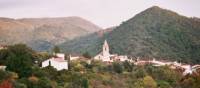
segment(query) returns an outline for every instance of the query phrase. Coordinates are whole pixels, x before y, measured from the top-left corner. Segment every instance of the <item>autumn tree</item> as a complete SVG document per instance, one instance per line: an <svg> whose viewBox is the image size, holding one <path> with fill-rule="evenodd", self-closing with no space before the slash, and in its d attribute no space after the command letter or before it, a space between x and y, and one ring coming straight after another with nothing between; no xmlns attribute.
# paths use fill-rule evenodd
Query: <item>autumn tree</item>
<svg viewBox="0 0 200 88"><path fill-rule="evenodd" d="M150 76L147 76L143 78L143 80L144 88L157 88L157 84L155 80Z"/></svg>

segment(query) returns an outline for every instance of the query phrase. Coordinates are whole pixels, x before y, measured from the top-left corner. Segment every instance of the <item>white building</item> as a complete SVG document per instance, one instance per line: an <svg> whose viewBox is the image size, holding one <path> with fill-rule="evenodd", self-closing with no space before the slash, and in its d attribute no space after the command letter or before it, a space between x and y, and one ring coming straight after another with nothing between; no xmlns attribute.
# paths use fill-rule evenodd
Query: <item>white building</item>
<svg viewBox="0 0 200 88"><path fill-rule="evenodd" d="M180 67L184 69L183 75L191 74L196 73L199 68L200 70L200 65L193 65L195 66L187 65L181 65Z"/></svg>
<svg viewBox="0 0 200 88"><path fill-rule="evenodd" d="M5 71L6 67L7 66L0 66L0 70L1 70Z"/></svg>
<svg viewBox="0 0 200 88"><path fill-rule="evenodd" d="M172 62L166 61L159 61L154 59L152 60L141 60L137 59L137 61L133 63L136 65L140 65L151 64L154 66L160 67L161 66L168 66L172 69L182 69L183 70L183 74L184 76L190 74L196 73L199 68L200 70L200 65L196 65L192 66L188 64L183 64L179 63L176 61Z"/></svg>
<svg viewBox="0 0 200 88"><path fill-rule="evenodd" d="M111 54L109 52L109 47L107 41L105 39L103 46L103 51L94 57L95 60L101 60L107 62L109 62L112 61L110 62L114 61L110 58L111 56Z"/></svg>
<svg viewBox="0 0 200 88"><path fill-rule="evenodd" d="M100 60L104 62L108 62L119 61L124 61L129 60L127 56L119 56L116 54L110 54L109 50L109 46L106 40L105 39L103 46L102 52L101 52L93 58L96 60Z"/></svg>
<svg viewBox="0 0 200 88"><path fill-rule="evenodd" d="M154 65L152 66L164 66L172 64L170 62L162 61L155 60L155 59L154 57L152 61L148 61L152 64Z"/></svg>
<svg viewBox="0 0 200 88"><path fill-rule="evenodd" d="M70 61L77 60L81 58L78 56L74 56L70 54L69 57Z"/></svg>
<svg viewBox="0 0 200 88"><path fill-rule="evenodd" d="M3 45L0 45L0 50L5 49L7 49L7 46Z"/></svg>
<svg viewBox="0 0 200 88"><path fill-rule="evenodd" d="M65 55L63 54L58 53L57 55L56 53L56 56L46 60L42 62L42 67L44 67L51 66L55 68L59 71L65 69L67 70L68 68L68 63L66 59L65 61Z"/></svg>

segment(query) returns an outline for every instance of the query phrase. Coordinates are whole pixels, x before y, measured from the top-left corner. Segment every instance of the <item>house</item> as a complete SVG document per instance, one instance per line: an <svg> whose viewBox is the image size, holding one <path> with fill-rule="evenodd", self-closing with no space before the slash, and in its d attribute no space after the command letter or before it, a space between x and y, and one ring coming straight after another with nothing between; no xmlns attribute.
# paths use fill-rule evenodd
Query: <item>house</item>
<svg viewBox="0 0 200 88"><path fill-rule="evenodd" d="M100 60L104 62L109 62L120 61L124 62L123 61L129 60L127 56L125 55L118 56L117 54L110 54L109 50L109 46L106 40L105 40L102 48L102 52L101 52L94 57L95 60Z"/></svg>
<svg viewBox="0 0 200 88"><path fill-rule="evenodd" d="M136 65L141 65L152 64L152 66L160 67L161 66L168 66L172 69L179 69L183 71L182 73L184 76L190 74L196 73L198 69L199 70L200 69L200 65L193 65L193 66L189 64L183 64L179 63L176 61L172 62L168 61L158 60L152 59L154 60L141 60L137 59L137 61L133 63Z"/></svg>
<svg viewBox="0 0 200 88"><path fill-rule="evenodd" d="M0 70L1 70L5 71L6 67L7 66L2 65L2 67L0 64Z"/></svg>
<svg viewBox="0 0 200 88"><path fill-rule="evenodd" d="M72 61L80 59L81 57L77 55L70 54L69 57L70 61Z"/></svg>
<svg viewBox="0 0 200 88"><path fill-rule="evenodd" d="M66 59L65 61L65 55L60 53L56 53L58 54L55 54L55 56L50 58L51 59L48 59L42 62L42 67L52 66L53 67L59 71L64 69L68 70L68 63Z"/></svg>
<svg viewBox="0 0 200 88"><path fill-rule="evenodd" d="M200 70L200 65L195 65L193 66L185 64L186 65L181 65L180 67L184 69L183 75L186 75L196 73L199 68Z"/></svg>
<svg viewBox="0 0 200 88"><path fill-rule="evenodd" d="M7 49L7 46L3 45L0 45L0 50L5 49Z"/></svg>
<svg viewBox="0 0 200 88"><path fill-rule="evenodd" d="M148 64L150 64L150 61L148 60L141 60L140 57L137 57L137 60L133 62L135 65L139 65L140 66Z"/></svg>

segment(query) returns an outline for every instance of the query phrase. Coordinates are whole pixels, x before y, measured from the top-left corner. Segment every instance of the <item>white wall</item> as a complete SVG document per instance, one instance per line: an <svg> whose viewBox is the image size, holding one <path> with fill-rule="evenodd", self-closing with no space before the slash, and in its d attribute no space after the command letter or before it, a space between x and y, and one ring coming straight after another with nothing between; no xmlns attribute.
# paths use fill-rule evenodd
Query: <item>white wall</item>
<svg viewBox="0 0 200 88"><path fill-rule="evenodd" d="M68 70L68 62L66 61L59 62L52 59L49 59L43 62L42 63L42 67L46 67L49 66L49 62L50 62L52 67L56 68L58 71L61 70L65 69Z"/></svg>

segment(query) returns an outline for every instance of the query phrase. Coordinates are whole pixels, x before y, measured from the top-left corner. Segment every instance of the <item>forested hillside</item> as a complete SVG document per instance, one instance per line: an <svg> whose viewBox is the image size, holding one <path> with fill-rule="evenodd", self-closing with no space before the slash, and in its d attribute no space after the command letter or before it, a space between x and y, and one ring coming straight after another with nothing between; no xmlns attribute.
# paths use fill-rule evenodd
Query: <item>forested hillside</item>
<svg viewBox="0 0 200 88"><path fill-rule="evenodd" d="M93 56L100 52L101 52L102 46L104 39L105 35L109 33L109 32L113 30L108 30L102 31L104 30L97 32L96 32L86 36L80 37L70 41L68 41L64 43L63 43L60 45L58 46L63 50L61 51L69 53L82 54L88 52L89 52L89 54Z"/></svg>
<svg viewBox="0 0 200 88"><path fill-rule="evenodd" d="M98 43L101 43L106 38L110 46L111 53L126 54L133 56L150 57L162 58L166 59L170 59L187 62L199 63L200 53L200 23L198 18L190 18L183 16L180 15L172 11L160 8L161 7L154 6L138 14L132 18L127 21L124 22L112 31L106 34L102 37L100 38L96 38L94 37L98 35L91 36L94 38L90 38L86 37L86 39L88 39L85 44L80 46L80 43L75 41L74 43L70 45L69 46L67 42L62 45L68 45L63 47L61 47L67 51L66 49L71 48L76 51L80 51L85 50L93 55L97 54L96 52L100 51L101 44L93 44L90 42L95 41L102 41ZM89 44L90 46L85 46ZM79 45L79 47L76 46Z"/></svg>

